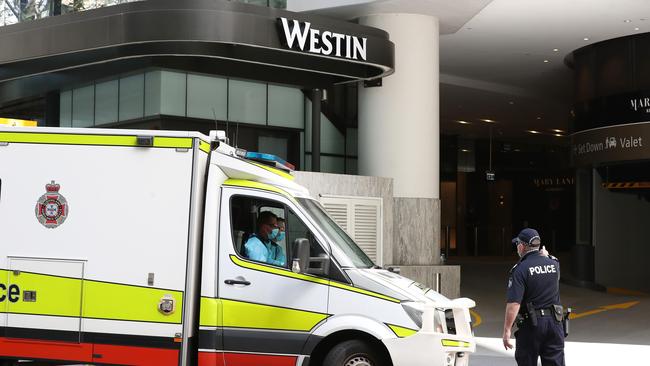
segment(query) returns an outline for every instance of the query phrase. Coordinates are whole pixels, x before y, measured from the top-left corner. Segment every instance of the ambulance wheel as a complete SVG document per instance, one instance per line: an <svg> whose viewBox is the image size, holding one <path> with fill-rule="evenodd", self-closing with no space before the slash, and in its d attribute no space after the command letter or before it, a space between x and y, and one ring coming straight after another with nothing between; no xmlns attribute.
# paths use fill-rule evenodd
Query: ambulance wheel
<svg viewBox="0 0 650 366"><path fill-rule="evenodd" d="M358 340L347 340L333 347L327 354L323 362L323 366L381 366L380 358L375 351L368 344Z"/></svg>

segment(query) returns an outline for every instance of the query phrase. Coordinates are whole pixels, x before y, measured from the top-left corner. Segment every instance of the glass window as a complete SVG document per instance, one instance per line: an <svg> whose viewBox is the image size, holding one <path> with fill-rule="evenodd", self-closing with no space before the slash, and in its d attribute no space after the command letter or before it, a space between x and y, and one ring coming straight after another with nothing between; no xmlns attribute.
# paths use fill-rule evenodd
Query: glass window
<svg viewBox="0 0 650 366"><path fill-rule="evenodd" d="M60 93L60 127L72 127L72 91L68 90L70 91L65 91Z"/></svg>
<svg viewBox="0 0 650 366"><path fill-rule="evenodd" d="M119 92L119 120L122 121L140 118L142 118L144 114L144 73L126 77L120 79Z"/></svg>
<svg viewBox="0 0 650 366"><path fill-rule="evenodd" d="M346 161L346 174L357 175L358 173L358 162L357 158L347 158Z"/></svg>
<svg viewBox="0 0 650 366"><path fill-rule="evenodd" d="M187 77L185 73L162 71L161 74L161 103L161 114L168 115L185 116L186 96L186 83Z"/></svg>
<svg viewBox="0 0 650 366"><path fill-rule="evenodd" d="M266 84L234 80L229 80L229 91L228 114L228 120L235 122L240 122L265 125L266 121L267 89Z"/></svg>
<svg viewBox="0 0 650 366"><path fill-rule="evenodd" d="M234 247L238 254L245 258L255 261L281 267L288 267L288 257L287 239L280 234L281 221L286 217L286 209L284 205L278 202L246 196L234 196L231 200L231 216Z"/></svg>
<svg viewBox="0 0 650 366"><path fill-rule="evenodd" d="M227 116L228 84L227 79L209 76L188 74L187 85L187 117L210 119L227 120Z"/></svg>
<svg viewBox="0 0 650 366"><path fill-rule="evenodd" d="M92 127L94 123L94 84L86 87L74 89L73 92L72 115L72 127Z"/></svg>
<svg viewBox="0 0 650 366"><path fill-rule="evenodd" d="M117 80L110 81L96 84L95 89L95 125L98 125L117 122L118 118L118 90L119 84Z"/></svg>
<svg viewBox="0 0 650 366"><path fill-rule="evenodd" d="M161 71L150 71L145 74L145 95L144 99L145 103L144 110L145 116L150 116L159 115L161 112Z"/></svg>
<svg viewBox="0 0 650 366"><path fill-rule="evenodd" d="M289 210L288 212L286 226L286 238L288 243L293 243L297 239L307 239L310 243L310 257L318 257L325 254L327 254L309 229L304 223L293 211Z"/></svg>
<svg viewBox="0 0 650 366"><path fill-rule="evenodd" d="M321 163L321 172L328 173L345 174L345 157L327 156L321 155L320 161Z"/></svg>
<svg viewBox="0 0 650 366"><path fill-rule="evenodd" d="M268 85L268 119L269 125L300 129L304 129L304 95L300 89L273 85Z"/></svg>
<svg viewBox="0 0 650 366"><path fill-rule="evenodd" d="M267 136L258 136L258 151L266 153L275 155L287 161L288 149L288 139L286 138Z"/></svg>
<svg viewBox="0 0 650 366"><path fill-rule="evenodd" d="M346 131L346 155L349 156L357 156L358 152L357 145L358 147L358 129L354 128L348 128Z"/></svg>
<svg viewBox="0 0 650 366"><path fill-rule="evenodd" d="M332 123L325 115L321 113L321 152L326 153L344 155L345 141L344 136ZM311 112L311 101L306 98L305 127L305 150L311 152L312 149L311 144L312 135L311 131L312 127Z"/></svg>
<svg viewBox="0 0 650 366"><path fill-rule="evenodd" d="M157 70L145 73L145 116L162 115L166 115L185 116L186 94L186 74L184 73Z"/></svg>
<svg viewBox="0 0 650 366"><path fill-rule="evenodd" d="M325 115L321 114L321 152L326 153L343 155L345 146L344 147L345 141L344 136Z"/></svg>

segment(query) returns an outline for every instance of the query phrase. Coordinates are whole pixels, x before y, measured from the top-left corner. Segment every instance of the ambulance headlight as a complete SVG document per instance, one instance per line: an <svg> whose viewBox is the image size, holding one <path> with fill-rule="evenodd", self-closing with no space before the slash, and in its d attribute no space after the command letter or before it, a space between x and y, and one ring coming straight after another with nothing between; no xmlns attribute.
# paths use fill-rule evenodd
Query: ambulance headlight
<svg viewBox="0 0 650 366"><path fill-rule="evenodd" d="M407 314L417 326L419 328L423 327L422 326L423 304L418 302L408 301L406 302L402 302L401 304L403 308Z"/></svg>

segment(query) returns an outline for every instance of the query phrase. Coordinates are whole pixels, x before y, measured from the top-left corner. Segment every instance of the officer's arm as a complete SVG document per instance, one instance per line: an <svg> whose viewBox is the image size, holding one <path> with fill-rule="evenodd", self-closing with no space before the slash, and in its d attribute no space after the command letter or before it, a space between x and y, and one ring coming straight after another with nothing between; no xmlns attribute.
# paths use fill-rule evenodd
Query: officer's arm
<svg viewBox="0 0 650 366"><path fill-rule="evenodd" d="M512 303L507 303L505 314L503 333L503 343L505 348L508 349L514 348L510 342L511 331L513 324L518 313L520 308L520 304L515 302L510 302Z"/></svg>

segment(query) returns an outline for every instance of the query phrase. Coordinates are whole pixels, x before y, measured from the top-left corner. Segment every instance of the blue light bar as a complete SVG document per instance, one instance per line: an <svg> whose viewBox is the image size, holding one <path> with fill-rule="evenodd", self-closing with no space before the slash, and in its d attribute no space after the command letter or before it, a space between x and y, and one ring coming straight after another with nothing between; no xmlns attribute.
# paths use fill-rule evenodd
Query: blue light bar
<svg viewBox="0 0 650 366"><path fill-rule="evenodd" d="M275 155L266 153L254 152L246 152L245 158L248 159L253 160L287 171L294 171L296 166Z"/></svg>

